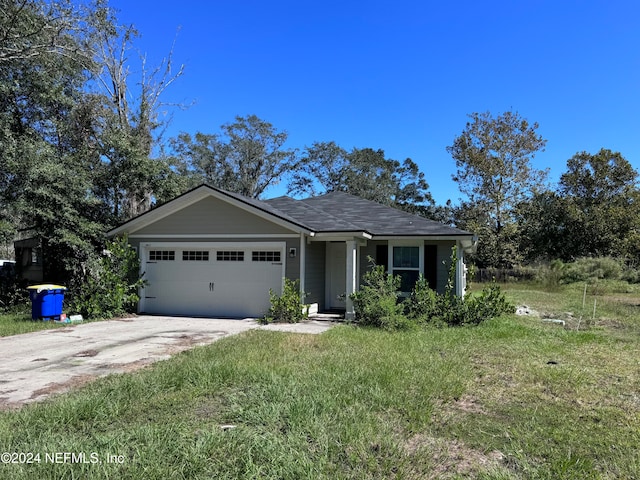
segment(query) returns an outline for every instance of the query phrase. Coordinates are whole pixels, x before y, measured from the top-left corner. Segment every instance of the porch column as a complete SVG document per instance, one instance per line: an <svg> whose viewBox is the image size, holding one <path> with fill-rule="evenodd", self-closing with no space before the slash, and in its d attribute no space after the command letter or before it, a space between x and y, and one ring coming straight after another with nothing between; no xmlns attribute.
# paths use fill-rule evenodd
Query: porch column
<svg viewBox="0 0 640 480"><path fill-rule="evenodd" d="M462 297L465 293L466 289L466 275L464 259L464 251L461 242L457 240L456 245L456 254L457 258L456 271L456 281L455 290L457 295Z"/></svg>
<svg viewBox="0 0 640 480"><path fill-rule="evenodd" d="M350 297L356 291L357 283L357 244L355 240L346 240L346 304L345 319L355 319L355 311L353 302Z"/></svg>
<svg viewBox="0 0 640 480"><path fill-rule="evenodd" d="M304 305L305 301L305 288L306 284L305 280L306 276L306 238L303 232L300 235L299 258L300 272L300 281L299 285L300 291L301 301Z"/></svg>

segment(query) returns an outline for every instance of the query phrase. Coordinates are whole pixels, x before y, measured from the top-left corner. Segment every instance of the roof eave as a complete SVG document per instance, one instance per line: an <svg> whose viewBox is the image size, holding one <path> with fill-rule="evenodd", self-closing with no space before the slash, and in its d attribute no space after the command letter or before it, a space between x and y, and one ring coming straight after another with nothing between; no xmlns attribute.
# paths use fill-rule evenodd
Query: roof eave
<svg viewBox="0 0 640 480"><path fill-rule="evenodd" d="M372 234L373 240L392 240L398 238L410 239L413 238L418 239L441 240L454 240L471 239L475 237L475 235L471 233L446 233L448 234L438 233L434 234L428 233L406 233L404 234Z"/></svg>
<svg viewBox="0 0 640 480"><path fill-rule="evenodd" d="M365 231L337 230L335 231L319 231L315 233L314 238L319 240L329 238L340 238L344 237L365 239L368 240L374 238L371 234Z"/></svg>

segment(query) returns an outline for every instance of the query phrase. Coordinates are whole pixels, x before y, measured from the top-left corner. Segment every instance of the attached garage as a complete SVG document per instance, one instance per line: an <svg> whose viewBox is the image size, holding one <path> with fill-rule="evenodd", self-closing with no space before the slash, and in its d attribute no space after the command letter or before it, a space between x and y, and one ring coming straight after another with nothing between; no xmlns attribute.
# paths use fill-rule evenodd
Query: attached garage
<svg viewBox="0 0 640 480"><path fill-rule="evenodd" d="M147 313L171 315L241 317L262 317L269 308L269 289L281 294L285 272L285 244L281 242L237 243L186 243L144 243L140 245L140 256L146 282L140 304L140 310Z"/></svg>

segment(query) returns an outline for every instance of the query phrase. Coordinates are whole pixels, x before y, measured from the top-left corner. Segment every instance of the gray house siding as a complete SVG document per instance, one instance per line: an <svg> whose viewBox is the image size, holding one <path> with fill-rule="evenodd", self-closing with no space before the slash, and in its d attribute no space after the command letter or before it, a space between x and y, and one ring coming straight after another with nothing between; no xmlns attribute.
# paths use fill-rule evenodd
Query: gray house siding
<svg viewBox="0 0 640 480"><path fill-rule="evenodd" d="M437 245L437 255L436 259L437 271L436 269L437 286L436 290L440 293L444 293L448 279L450 264L451 266L451 257L452 249L456 242L442 240L444 241L425 241L425 245Z"/></svg>
<svg viewBox="0 0 640 480"><path fill-rule="evenodd" d="M306 245L305 280L305 291L307 295L305 299L305 303L318 303L320 310L324 309L325 297L325 287L326 247L325 242L312 242Z"/></svg>
<svg viewBox="0 0 640 480"><path fill-rule="evenodd" d="M212 197L207 197L172 214L134 232L138 235L181 234L288 234L293 233L285 228L228 203Z"/></svg>
<svg viewBox="0 0 640 480"><path fill-rule="evenodd" d="M457 242L450 240L424 240L424 246L433 245L437 247L435 262L436 291L443 293L446 287L451 261L451 256L452 248ZM385 246L390 243L385 240L378 240L376 241L368 241L366 245L360 247L360 260L359 265L360 279L371 267L370 257L375 261L377 257L378 246Z"/></svg>
<svg viewBox="0 0 640 480"><path fill-rule="evenodd" d="M288 253L290 248L295 248L297 252L300 252L300 239L298 238L294 239L289 238L285 239L282 239L286 241L285 256L286 265L285 266L285 273L286 277L292 280L300 280L300 257L299 253L294 259L288 257Z"/></svg>
<svg viewBox="0 0 640 480"><path fill-rule="evenodd" d="M377 245L388 245L388 242L385 240L379 240L377 241L368 241L366 245L360 246L359 265L359 274L361 279L364 274L371 269L371 263L368 257L371 257L375 262L376 258Z"/></svg>

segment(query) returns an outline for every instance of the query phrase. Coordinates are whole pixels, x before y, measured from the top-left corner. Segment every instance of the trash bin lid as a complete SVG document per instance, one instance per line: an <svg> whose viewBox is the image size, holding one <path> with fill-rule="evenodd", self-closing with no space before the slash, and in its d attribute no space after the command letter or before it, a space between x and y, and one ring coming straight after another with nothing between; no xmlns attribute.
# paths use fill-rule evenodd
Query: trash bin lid
<svg viewBox="0 0 640 480"><path fill-rule="evenodd" d="M38 293L45 290L66 290L66 287L60 285L50 284L42 284L38 285L33 285L26 287L28 291L29 290L37 290Z"/></svg>

